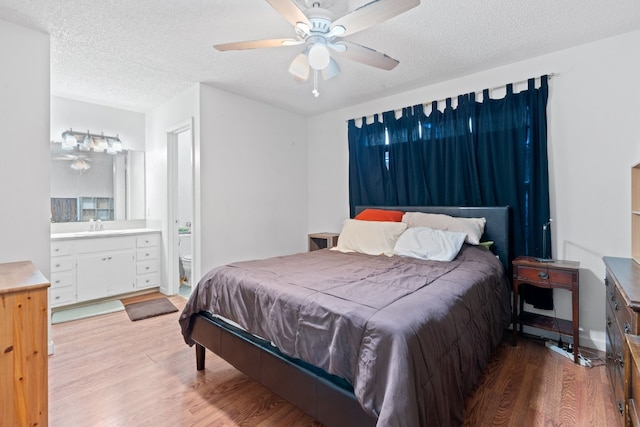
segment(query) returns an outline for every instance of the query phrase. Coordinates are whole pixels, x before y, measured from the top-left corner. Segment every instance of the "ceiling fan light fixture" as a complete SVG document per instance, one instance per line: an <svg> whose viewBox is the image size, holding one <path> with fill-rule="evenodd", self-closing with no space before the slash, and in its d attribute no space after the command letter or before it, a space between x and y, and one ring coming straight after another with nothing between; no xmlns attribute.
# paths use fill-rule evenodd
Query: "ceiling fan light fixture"
<svg viewBox="0 0 640 427"><path fill-rule="evenodd" d="M289 72L298 79L305 81L309 78L309 74L310 70L307 56L305 53L301 53L295 57L289 68Z"/></svg>
<svg viewBox="0 0 640 427"><path fill-rule="evenodd" d="M328 80L340 73L340 68L336 61L332 58L330 58L330 61L328 66L321 71L322 73L323 80Z"/></svg>
<svg viewBox="0 0 640 427"><path fill-rule="evenodd" d="M74 170L82 172L87 170L91 168L90 164L83 159L76 159L70 164L70 168Z"/></svg>
<svg viewBox="0 0 640 427"><path fill-rule="evenodd" d="M322 70L327 67L330 63L331 58L328 49L325 44L319 43L314 43L309 50L308 59L309 57L309 65L315 70Z"/></svg>

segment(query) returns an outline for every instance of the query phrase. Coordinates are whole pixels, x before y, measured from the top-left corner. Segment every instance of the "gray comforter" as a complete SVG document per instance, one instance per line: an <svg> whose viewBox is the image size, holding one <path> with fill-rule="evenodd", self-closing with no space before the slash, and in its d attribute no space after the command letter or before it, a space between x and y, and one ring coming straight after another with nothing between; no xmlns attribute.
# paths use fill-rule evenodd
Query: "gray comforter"
<svg viewBox="0 0 640 427"><path fill-rule="evenodd" d="M424 261L410 258L348 254L324 250L256 261L241 262L211 270L197 285L180 318L183 335L189 345L195 344L190 338L190 319L192 314L205 310L235 321L250 332L271 341L285 354L301 359L348 380L363 408L378 419L377 426L452 426L462 424L465 397L475 385L488 362L491 352L501 341L503 330L510 322L510 304L503 266L488 249L465 245L453 262Z"/></svg>

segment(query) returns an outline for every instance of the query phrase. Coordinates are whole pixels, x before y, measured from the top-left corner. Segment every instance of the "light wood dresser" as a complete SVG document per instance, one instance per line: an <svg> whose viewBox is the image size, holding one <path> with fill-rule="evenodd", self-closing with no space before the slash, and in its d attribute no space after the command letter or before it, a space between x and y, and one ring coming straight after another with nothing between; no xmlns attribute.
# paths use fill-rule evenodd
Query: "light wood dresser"
<svg viewBox="0 0 640 427"><path fill-rule="evenodd" d="M24 262L0 263L0 426L48 426L48 390L47 315L48 296L47 289L50 285L48 281L29 260Z"/></svg>

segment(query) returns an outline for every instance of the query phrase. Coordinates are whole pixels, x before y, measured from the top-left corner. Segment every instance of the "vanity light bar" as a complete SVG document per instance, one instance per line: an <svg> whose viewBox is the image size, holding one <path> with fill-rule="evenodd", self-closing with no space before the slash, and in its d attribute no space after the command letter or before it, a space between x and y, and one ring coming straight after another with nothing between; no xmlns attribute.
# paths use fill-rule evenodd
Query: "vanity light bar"
<svg viewBox="0 0 640 427"><path fill-rule="evenodd" d="M62 133L62 150L73 150L77 148L81 151L88 151L92 150L96 152L105 152L112 154L120 152L123 150L122 142L117 134L116 136L105 136L104 133L99 135L88 132L76 132L71 129ZM78 137L80 137L81 142L80 143Z"/></svg>

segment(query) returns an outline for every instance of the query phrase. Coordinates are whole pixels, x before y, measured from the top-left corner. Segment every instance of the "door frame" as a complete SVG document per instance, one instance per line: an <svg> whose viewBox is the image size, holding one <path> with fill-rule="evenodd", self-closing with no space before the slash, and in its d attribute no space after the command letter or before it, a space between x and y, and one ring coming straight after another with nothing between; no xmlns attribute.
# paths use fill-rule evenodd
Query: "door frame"
<svg viewBox="0 0 640 427"><path fill-rule="evenodd" d="M192 117L171 127L167 131L167 245L166 270L167 284L167 294L174 295L179 292L179 270L177 260L179 256L179 235L178 230L179 196L178 185L179 180L178 159L178 146L179 134L187 131L191 131L191 147L192 165L195 155L194 148L194 121ZM195 277L194 272L199 261L194 250L195 235L197 235L199 227L195 210L195 176L193 172L195 168L192 168L192 187L191 202L193 215L191 231L192 277Z"/></svg>

